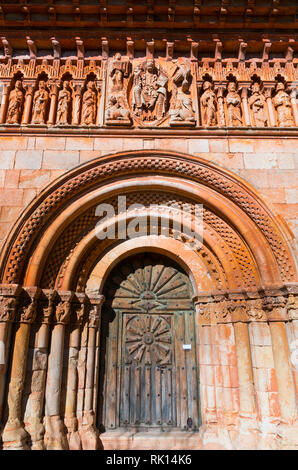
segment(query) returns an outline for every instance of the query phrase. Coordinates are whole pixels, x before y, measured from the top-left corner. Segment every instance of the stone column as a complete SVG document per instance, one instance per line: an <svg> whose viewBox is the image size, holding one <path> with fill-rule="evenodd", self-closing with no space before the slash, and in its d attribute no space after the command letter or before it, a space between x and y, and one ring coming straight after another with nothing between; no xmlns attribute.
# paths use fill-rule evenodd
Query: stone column
<svg viewBox="0 0 298 470"><path fill-rule="evenodd" d="M32 106L35 82L31 80L29 81L25 81L24 80L23 85L26 91L25 97L24 110L23 115L22 124L28 124L30 121Z"/></svg>
<svg viewBox="0 0 298 470"><path fill-rule="evenodd" d="M8 420L5 426L2 437L4 449L28 449L27 441L28 435L24 428L22 417L21 405L26 369L31 323L33 323L36 315L37 301L40 295L40 289L36 287L25 288L26 294L21 300L22 304L19 310L19 324L16 332L13 353L9 387L8 394Z"/></svg>
<svg viewBox="0 0 298 470"><path fill-rule="evenodd" d="M276 374L277 385L279 397L281 416L285 421L291 423L296 419L297 415L295 389L290 362L290 353L285 324L285 321L288 319L287 314L287 300L284 296L264 297L264 307L266 311L269 322L272 344L273 356Z"/></svg>
<svg viewBox="0 0 298 470"><path fill-rule="evenodd" d="M223 94L224 90L223 86L218 86L217 90L218 108L218 123L220 127L224 127L225 125L225 117L224 102L224 98Z"/></svg>
<svg viewBox="0 0 298 470"><path fill-rule="evenodd" d="M86 370L85 387L84 409L82 422L80 428L80 433L82 442L82 446L84 450L98 449L99 445L99 434L95 424L95 411L93 407L94 382L96 374L95 368L96 356L95 358L96 348L96 336L99 329L101 314L101 309L104 299L102 295L90 299L91 305L91 309L89 313L88 330L87 364Z"/></svg>
<svg viewBox="0 0 298 470"><path fill-rule="evenodd" d="M45 437L45 445L48 450L61 450L69 448L63 422L60 415L61 388L63 364L64 346L65 325L69 322L71 314L72 300L75 294L69 291L59 292L60 301L57 305L54 316L55 324L52 331L51 346L48 364L48 370L46 387L45 416L45 426L46 430Z"/></svg>
<svg viewBox="0 0 298 470"><path fill-rule="evenodd" d="M273 105L271 96L273 88L273 86L265 86L265 96L267 104L268 110L269 123L270 127L276 127L276 121L275 110Z"/></svg>
<svg viewBox="0 0 298 470"><path fill-rule="evenodd" d="M52 83L48 86L50 86L50 106L48 122L49 125L54 125L56 120L57 101L58 95L58 87L57 83Z"/></svg>
<svg viewBox="0 0 298 470"><path fill-rule="evenodd" d="M85 316L86 312L86 301L87 299L85 294L75 294L79 302L74 305L74 321L71 327L69 346L69 358L67 382L66 400L65 409L65 424L68 430L68 442L70 450L81 450L81 441L78 429L78 421L76 413L78 386L78 359L81 340L81 329L82 323L86 320Z"/></svg>
<svg viewBox="0 0 298 470"><path fill-rule="evenodd" d="M83 87L83 83L82 81L75 80L73 83L74 97L73 102L72 123L74 125L79 125L80 123L81 111L82 91Z"/></svg>
<svg viewBox="0 0 298 470"><path fill-rule="evenodd" d="M37 320L41 323L36 336L32 369L31 392L27 401L24 420L25 422L26 430L30 435L32 444L30 450L44 450L44 443L43 439L45 431L43 423L43 410L46 379L48 354L49 334L49 330L55 308L55 303L57 299L57 292L54 290L44 290L39 303L38 316Z"/></svg>
<svg viewBox="0 0 298 470"><path fill-rule="evenodd" d="M249 337L247 307L246 301L243 300L238 302L234 300L231 303L232 312L234 327L236 351L238 373L239 389L240 411L240 417L245 418L256 419L256 409L254 385L251 352L251 347Z"/></svg>
<svg viewBox="0 0 298 470"><path fill-rule="evenodd" d="M292 107L294 119L295 125L298 126L298 116L297 99L297 92L298 92L296 87L293 87L293 88L290 95Z"/></svg>
<svg viewBox="0 0 298 470"><path fill-rule="evenodd" d="M251 126L251 123L249 110L247 97L248 95L248 85L243 86L243 87L241 91L241 95L242 101L243 111L244 125L247 126Z"/></svg>
<svg viewBox="0 0 298 470"><path fill-rule="evenodd" d="M6 386L7 374L9 357L9 353L11 334L11 329L12 323L15 319L16 309L19 296L21 292L21 287L17 285L1 285L0 288L0 423L2 422L2 418L4 398L4 394Z"/></svg>
<svg viewBox="0 0 298 470"><path fill-rule="evenodd" d="M2 80L3 87L3 91L1 99L0 110L0 124L1 124L5 123L6 119L6 115L8 106L10 89L10 80Z"/></svg>

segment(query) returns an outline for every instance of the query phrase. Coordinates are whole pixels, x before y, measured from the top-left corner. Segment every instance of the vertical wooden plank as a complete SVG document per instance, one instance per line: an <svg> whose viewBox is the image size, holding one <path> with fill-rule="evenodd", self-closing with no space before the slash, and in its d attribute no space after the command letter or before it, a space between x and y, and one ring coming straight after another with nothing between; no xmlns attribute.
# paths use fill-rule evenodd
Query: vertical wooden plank
<svg viewBox="0 0 298 470"><path fill-rule="evenodd" d="M172 369L170 368L168 368L166 372L167 378L167 386L168 406L168 410L167 423L168 425L172 425L173 423L173 407L172 380Z"/></svg>
<svg viewBox="0 0 298 470"><path fill-rule="evenodd" d="M133 422L136 424L140 424L141 420L141 367L139 366L135 368L135 372L134 376L135 380L134 391L134 415Z"/></svg>
<svg viewBox="0 0 298 470"><path fill-rule="evenodd" d="M162 424L167 424L167 412L168 408L167 391L167 387L166 378L165 369L161 369L161 393L162 413Z"/></svg>
<svg viewBox="0 0 298 470"><path fill-rule="evenodd" d="M127 365L126 364L123 368L123 376L122 383L123 383L121 396L122 400L121 412L120 419L120 425L123 423L125 426L129 424L130 418L129 419L130 413L130 385L131 367Z"/></svg>
<svg viewBox="0 0 298 470"><path fill-rule="evenodd" d="M151 424L152 420L151 419L151 367L146 367L145 370L145 398L145 424L147 425Z"/></svg>
<svg viewBox="0 0 298 470"><path fill-rule="evenodd" d="M193 428L198 428L198 380L196 358L196 342L195 331L194 316L192 311L187 314L188 330L189 338L189 342L191 345L191 350L188 352L189 356L189 387L190 391L189 398L190 417L192 418L193 424Z"/></svg>
<svg viewBox="0 0 298 470"><path fill-rule="evenodd" d="M118 327L118 316L110 325L108 355L108 367L106 397L106 427L114 429L116 426L116 420L117 398L117 365Z"/></svg>
<svg viewBox="0 0 298 470"><path fill-rule="evenodd" d="M155 390L156 410L156 423L159 425L163 424L162 423L162 412L161 393L161 371L159 367L156 367L155 378Z"/></svg>
<svg viewBox="0 0 298 470"><path fill-rule="evenodd" d="M181 370L181 354L180 345L181 341L180 330L180 315L179 313L174 316L173 335L174 348L175 364L175 373L176 379L175 383L176 403L177 426L181 428L181 400L182 402L181 393L181 386L180 388L181 379L180 374Z"/></svg>
<svg viewBox="0 0 298 470"><path fill-rule="evenodd" d="M186 363L185 356L185 352L183 349L183 344L185 344L185 325L184 316L181 312L179 315L179 332L180 340L178 346L178 351L180 358L180 376L181 398L181 428L185 430L187 426L188 412L188 395L187 378Z"/></svg>

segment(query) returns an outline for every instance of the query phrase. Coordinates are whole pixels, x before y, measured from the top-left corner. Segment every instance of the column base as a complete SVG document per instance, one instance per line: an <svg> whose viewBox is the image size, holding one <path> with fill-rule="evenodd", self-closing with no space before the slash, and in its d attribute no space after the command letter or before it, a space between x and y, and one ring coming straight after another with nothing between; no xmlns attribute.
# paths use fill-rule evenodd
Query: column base
<svg viewBox="0 0 298 470"><path fill-rule="evenodd" d="M93 411L85 411L79 426L79 433L81 438L82 448L84 450L98 450L100 446L99 436L99 432L94 423L94 415Z"/></svg>
<svg viewBox="0 0 298 470"><path fill-rule="evenodd" d="M67 436L67 430L64 425L64 424L59 416L45 416L45 428L46 430L44 438L45 448L48 450L68 450L69 448L67 439L66 434Z"/></svg>
<svg viewBox="0 0 298 470"><path fill-rule="evenodd" d="M19 419L11 419L13 420L8 420L4 428L2 436L3 446L3 450L28 450L29 448L28 443L29 435L24 428L24 426Z"/></svg>

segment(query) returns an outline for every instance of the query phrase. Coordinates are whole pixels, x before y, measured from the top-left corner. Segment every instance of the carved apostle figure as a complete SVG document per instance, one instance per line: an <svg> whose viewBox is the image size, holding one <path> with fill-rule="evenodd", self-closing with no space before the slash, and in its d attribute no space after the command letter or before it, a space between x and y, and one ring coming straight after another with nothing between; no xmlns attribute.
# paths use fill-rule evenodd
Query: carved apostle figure
<svg viewBox="0 0 298 470"><path fill-rule="evenodd" d="M201 97L202 114L203 124L208 127L211 126L215 126L217 123L217 116L216 112L217 108L217 98L215 93L212 89L212 83L208 80L203 83L203 93Z"/></svg>
<svg viewBox="0 0 298 470"><path fill-rule="evenodd" d="M194 112L192 105L192 101L190 92L191 76L191 72L190 67L186 64L179 64L177 69L173 77L173 81L175 86L173 92L172 104L170 112L171 117L170 122L171 126L179 123L182 124L182 122L187 125L195 125L195 121Z"/></svg>
<svg viewBox="0 0 298 470"><path fill-rule="evenodd" d="M258 82L254 82L252 86L252 95L248 98L248 103L252 113L254 121L256 126L260 127L264 127L268 126L268 119L266 113L265 106L266 100L263 94L260 90L260 85Z"/></svg>
<svg viewBox="0 0 298 470"><path fill-rule="evenodd" d="M69 89L69 84L68 80L63 82L63 87L60 91L58 95L57 117L57 124L68 124L69 120L69 115L71 103L71 93Z"/></svg>
<svg viewBox="0 0 298 470"><path fill-rule="evenodd" d="M20 122L21 114L24 101L24 95L22 87L22 83L19 79L15 83L15 87L10 93L9 98L9 102L7 114L7 123L12 124L16 124Z"/></svg>
<svg viewBox="0 0 298 470"><path fill-rule="evenodd" d="M278 125L281 127L287 127L294 126L294 123L290 98L288 94L285 90L285 86L283 82L278 82L276 88L276 94L272 101L276 109Z"/></svg>
<svg viewBox="0 0 298 470"><path fill-rule="evenodd" d="M112 84L111 91L112 93L122 91L123 87L123 79L129 75L130 65L131 65L129 61L127 60L122 60L121 55L120 53L116 53L112 63L112 67L111 69L110 76L112 80Z"/></svg>
<svg viewBox="0 0 298 470"><path fill-rule="evenodd" d="M241 99L237 91L236 90L236 83L232 81L228 83L228 88L227 86L228 92L226 98L227 114L228 122L228 126L242 126L241 105Z"/></svg>
<svg viewBox="0 0 298 470"><path fill-rule="evenodd" d="M130 123L130 111L126 108L124 103L122 97L118 97L111 95L108 101L108 102L105 113L106 120L109 121L125 121L125 123Z"/></svg>
<svg viewBox="0 0 298 470"><path fill-rule="evenodd" d="M96 105L97 95L95 87L95 83L93 81L89 81L87 84L87 89L83 95L82 110L82 118L81 123L87 125L91 125L95 123L96 115Z"/></svg>
<svg viewBox="0 0 298 470"><path fill-rule="evenodd" d="M161 73L156 67L153 59L148 59L142 67L136 67L134 71L134 75L132 93L132 102L133 110L137 116L141 116L143 121L153 121L161 118L166 114L167 96L167 91L166 87L168 80L166 76Z"/></svg>
<svg viewBox="0 0 298 470"><path fill-rule="evenodd" d="M32 123L37 124L45 124L46 114L48 101L49 99L49 94L47 90L46 89L46 82L42 80L39 83L39 85L38 90L35 92L33 102L33 106Z"/></svg>

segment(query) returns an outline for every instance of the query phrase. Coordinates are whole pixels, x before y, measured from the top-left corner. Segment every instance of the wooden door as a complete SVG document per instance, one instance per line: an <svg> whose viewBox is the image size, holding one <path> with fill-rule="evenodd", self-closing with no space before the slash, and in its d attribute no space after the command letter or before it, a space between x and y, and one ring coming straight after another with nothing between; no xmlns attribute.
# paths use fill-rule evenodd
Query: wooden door
<svg viewBox="0 0 298 470"><path fill-rule="evenodd" d="M99 421L102 429L130 428L194 429L199 429L199 390L196 351L194 312L192 300L192 287L186 274L180 268L166 258L156 255L148 254L127 259L113 270L107 282L105 291L106 303L103 312L101 377Z"/></svg>

